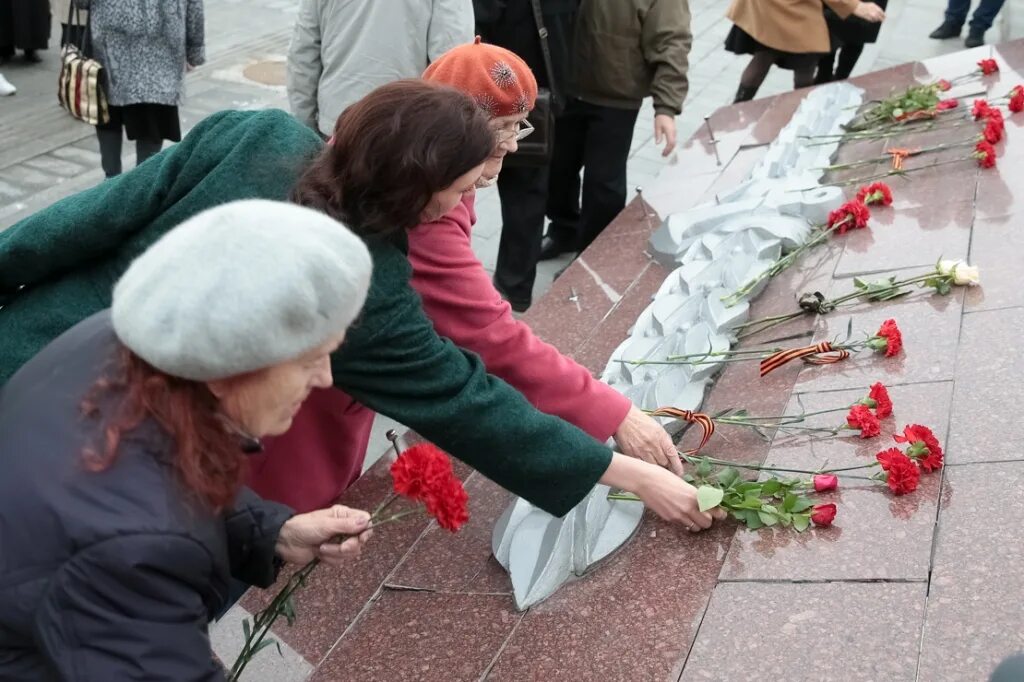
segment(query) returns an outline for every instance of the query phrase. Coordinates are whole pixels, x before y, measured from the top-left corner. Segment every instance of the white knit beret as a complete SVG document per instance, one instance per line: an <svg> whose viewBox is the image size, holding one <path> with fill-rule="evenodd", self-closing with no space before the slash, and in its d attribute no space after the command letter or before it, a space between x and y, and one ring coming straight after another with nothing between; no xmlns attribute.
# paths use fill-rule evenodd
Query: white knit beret
<svg viewBox="0 0 1024 682"><path fill-rule="evenodd" d="M373 266L365 244L342 224L321 213L297 205L261 200L245 200L229 203L198 214L167 233L132 263L113 289L112 322L117 337L134 353L166 374L196 381L210 381L265 368L300 356L345 330L363 307Z"/></svg>

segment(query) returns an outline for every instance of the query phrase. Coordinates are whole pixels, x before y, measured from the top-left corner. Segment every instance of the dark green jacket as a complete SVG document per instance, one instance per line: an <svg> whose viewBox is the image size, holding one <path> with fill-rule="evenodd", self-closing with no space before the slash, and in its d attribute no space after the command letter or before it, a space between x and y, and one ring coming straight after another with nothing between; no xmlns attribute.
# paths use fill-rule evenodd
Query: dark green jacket
<svg viewBox="0 0 1024 682"><path fill-rule="evenodd" d="M241 198L285 199L304 165L322 146L315 134L282 111L222 112L203 120L184 140L131 172L64 200L0 233L0 301L7 300L0 312L0 385L41 348L80 320L110 305L112 287L134 257L180 222L209 207ZM512 492L557 515L565 514L590 491L610 463L611 451L568 423L536 411L517 391L488 373L479 358L438 337L409 284L412 269L401 246L370 240L375 269L366 306L333 359L334 384L373 410L400 421Z"/></svg>
<svg viewBox="0 0 1024 682"><path fill-rule="evenodd" d="M688 90L688 56L692 42L688 0L581 0L574 36L573 64L569 94L593 104L618 108L639 109L644 98L652 95L655 110L657 114L679 115Z"/></svg>

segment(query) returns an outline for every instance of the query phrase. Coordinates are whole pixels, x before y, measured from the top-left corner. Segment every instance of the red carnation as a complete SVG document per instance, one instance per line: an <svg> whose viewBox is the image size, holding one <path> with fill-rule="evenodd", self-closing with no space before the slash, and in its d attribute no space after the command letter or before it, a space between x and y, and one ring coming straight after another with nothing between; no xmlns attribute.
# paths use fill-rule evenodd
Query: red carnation
<svg viewBox="0 0 1024 682"><path fill-rule="evenodd" d="M813 476L813 487L816 492L824 492L834 490L838 487L838 477L834 474L821 474Z"/></svg>
<svg viewBox="0 0 1024 682"><path fill-rule="evenodd" d="M983 75L990 75L999 71L999 67L995 59L990 58L988 59L982 59L977 63Z"/></svg>
<svg viewBox="0 0 1024 682"><path fill-rule="evenodd" d="M894 435L894 440L899 443L911 443L909 453L920 465L926 472L932 472L941 469L943 465L943 451L937 438L930 428L920 425L907 425L904 430L903 435Z"/></svg>
<svg viewBox="0 0 1024 682"><path fill-rule="evenodd" d="M897 448L891 448L877 454L876 458L883 470L887 472L886 482L895 495L901 495L913 492L918 486L920 472L916 464Z"/></svg>
<svg viewBox="0 0 1024 682"><path fill-rule="evenodd" d="M983 135L986 141L993 145L1001 141L1003 132L1003 126L993 119L989 119L983 131Z"/></svg>
<svg viewBox="0 0 1024 682"><path fill-rule="evenodd" d="M884 339L885 343L885 355L889 358L900 353L903 347L901 331L899 329L894 319L890 319L883 322L876 334L874 339ZM880 345L872 347L881 350Z"/></svg>
<svg viewBox="0 0 1024 682"><path fill-rule="evenodd" d="M1024 111L1024 86L1017 85L1010 91L1008 108L1011 112L1016 113Z"/></svg>
<svg viewBox="0 0 1024 682"><path fill-rule="evenodd" d="M811 521L817 526L830 526L834 521L837 511L837 506L833 503L816 505L811 509Z"/></svg>
<svg viewBox="0 0 1024 682"><path fill-rule="evenodd" d="M956 109L960 102L954 98L950 99L940 100L936 105L936 110L940 111Z"/></svg>
<svg viewBox="0 0 1024 682"><path fill-rule="evenodd" d="M983 168L993 168L996 164L996 153L994 147L986 140L981 140L976 145L973 156L977 161L979 166Z"/></svg>
<svg viewBox="0 0 1024 682"><path fill-rule="evenodd" d="M837 228L840 235L845 234L848 230L865 228L871 213L868 209L861 201L854 200L844 204L829 214L827 228L831 230Z"/></svg>
<svg viewBox="0 0 1024 682"><path fill-rule="evenodd" d="M425 504L428 513L435 517L443 528L454 531L468 519L466 508L468 497L460 481L455 477L449 457L442 450L431 444L423 443L406 449L391 466L394 490L400 495Z"/></svg>
<svg viewBox="0 0 1024 682"><path fill-rule="evenodd" d="M861 201L864 205L881 204L885 206L890 206L893 202L893 196L891 190L885 183L879 182L875 182L868 185L861 187L856 196L857 201Z"/></svg>
<svg viewBox="0 0 1024 682"><path fill-rule="evenodd" d="M425 503L428 513L435 518L441 527L452 532L456 531L467 522L469 517L467 509L468 501L468 496L462 484L458 479L453 477L441 488L426 498Z"/></svg>
<svg viewBox="0 0 1024 682"><path fill-rule="evenodd" d="M890 416L893 412L893 404L886 388L881 382L877 382L870 387L869 398L874 401L876 418L884 418Z"/></svg>
<svg viewBox="0 0 1024 682"><path fill-rule="evenodd" d="M862 404L856 404L850 408L847 418L847 424L852 428L860 429L860 438L867 439L880 435L880 424L878 420L868 407Z"/></svg>
<svg viewBox="0 0 1024 682"><path fill-rule="evenodd" d="M972 111L972 115L976 121L984 117L988 116L988 115L992 109L987 101L983 99L976 99L973 104Z"/></svg>
<svg viewBox="0 0 1024 682"><path fill-rule="evenodd" d="M952 84L948 80L944 79L940 79L936 83L940 91L947 91L952 88Z"/></svg>

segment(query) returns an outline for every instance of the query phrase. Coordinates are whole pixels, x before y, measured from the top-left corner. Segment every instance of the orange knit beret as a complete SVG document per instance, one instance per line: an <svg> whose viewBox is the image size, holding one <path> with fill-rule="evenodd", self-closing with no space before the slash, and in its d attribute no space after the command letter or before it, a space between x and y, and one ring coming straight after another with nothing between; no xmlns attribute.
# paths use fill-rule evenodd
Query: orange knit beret
<svg viewBox="0 0 1024 682"><path fill-rule="evenodd" d="M537 82L531 70L521 58L511 51L494 45L482 43L478 35L473 43L458 46L449 50L430 65L423 74L423 79L451 86L466 92L492 117L522 114L533 109L537 94Z"/></svg>

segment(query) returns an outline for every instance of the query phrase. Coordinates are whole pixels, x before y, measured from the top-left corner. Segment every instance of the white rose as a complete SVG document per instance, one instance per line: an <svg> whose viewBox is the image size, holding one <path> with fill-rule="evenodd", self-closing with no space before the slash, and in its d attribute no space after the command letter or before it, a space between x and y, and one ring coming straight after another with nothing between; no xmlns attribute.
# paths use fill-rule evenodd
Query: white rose
<svg viewBox="0 0 1024 682"><path fill-rule="evenodd" d="M980 284L980 273L977 267L971 266L962 260L940 260L937 267L939 274L952 277L953 284L959 286L974 286Z"/></svg>

